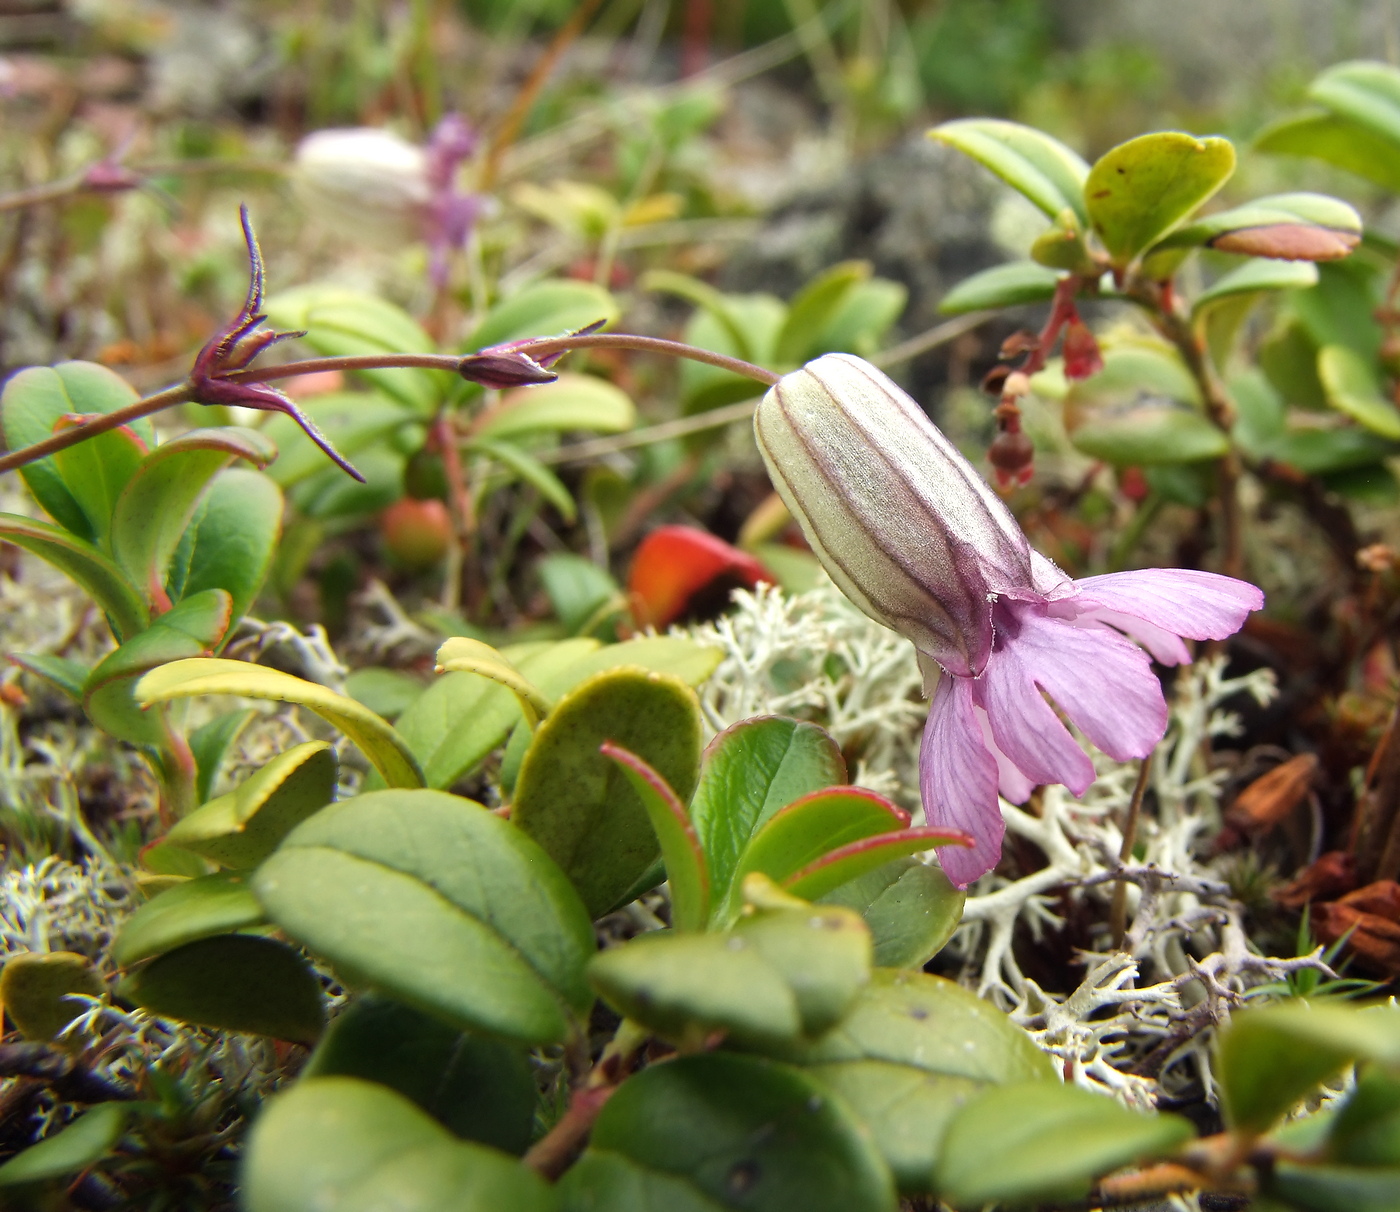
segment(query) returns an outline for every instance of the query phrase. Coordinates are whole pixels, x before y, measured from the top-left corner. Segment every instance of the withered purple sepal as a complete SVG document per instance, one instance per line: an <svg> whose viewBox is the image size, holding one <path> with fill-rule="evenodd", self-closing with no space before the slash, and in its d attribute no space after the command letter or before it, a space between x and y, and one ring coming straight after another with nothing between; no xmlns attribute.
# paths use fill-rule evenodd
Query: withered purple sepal
<svg viewBox="0 0 1400 1212"><path fill-rule="evenodd" d="M524 351L537 342L549 338L533 337L500 344L462 358L458 365L458 373L468 380L490 388L503 390L516 387L538 385L553 382L559 377L549 369L570 350L563 349L536 359ZM570 338L592 334L605 324L606 320L598 320L580 329L559 335Z"/></svg>
<svg viewBox="0 0 1400 1212"><path fill-rule="evenodd" d="M268 319L262 311L265 275L264 264L246 205L240 207L240 217L250 265L250 286L244 306L232 322L213 336L198 353L188 381L195 401L201 404L244 407L282 413L292 418L310 438L336 465L361 483L365 478L331 443L288 395L265 383L245 382L228 376L247 367L259 354L278 342L307 335L302 331L255 331Z"/></svg>

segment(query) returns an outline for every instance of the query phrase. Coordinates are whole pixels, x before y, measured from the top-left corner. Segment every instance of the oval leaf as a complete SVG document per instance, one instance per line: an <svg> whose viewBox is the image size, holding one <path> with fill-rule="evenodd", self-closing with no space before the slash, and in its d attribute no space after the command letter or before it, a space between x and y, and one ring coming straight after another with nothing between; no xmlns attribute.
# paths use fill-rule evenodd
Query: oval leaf
<svg viewBox="0 0 1400 1212"><path fill-rule="evenodd" d="M1058 283L1064 275L1033 261L1025 261L996 266L977 273L959 283L943 296L938 305L939 314L954 315L982 310L1049 301L1053 296Z"/></svg>
<svg viewBox="0 0 1400 1212"><path fill-rule="evenodd" d="M67 1125L0 1165L0 1189L61 1178L89 1168L102 1159L122 1137L132 1111L129 1105L108 1102L98 1105L84 1112Z"/></svg>
<svg viewBox="0 0 1400 1212"><path fill-rule="evenodd" d="M281 531L283 500L278 486L266 475L244 468L229 468L214 481L198 513L190 559L179 596L187 597L211 588L227 590L232 600L232 618L239 621L248 611L266 579Z"/></svg>
<svg viewBox="0 0 1400 1212"><path fill-rule="evenodd" d="M1334 408L1350 417L1370 431L1390 440L1400 440L1400 411L1384 393L1372 367L1355 351L1343 345L1327 345L1319 351L1317 367L1328 401Z"/></svg>
<svg viewBox="0 0 1400 1212"><path fill-rule="evenodd" d="M149 672L136 687L136 699L143 705L206 694L224 694L294 703L309 709L340 729L360 748L391 787L422 787L424 778L416 760L391 725L353 700L319 685L273 669L242 662L218 658L178 660Z"/></svg>
<svg viewBox="0 0 1400 1212"><path fill-rule="evenodd" d="M819 899L821 903L842 904L859 912L873 935L873 963L879 967L920 969L947 943L960 924L967 893L955 887L939 867L911 858L893 861L844 884Z"/></svg>
<svg viewBox="0 0 1400 1212"><path fill-rule="evenodd" d="M123 924L112 946L112 960L120 966L126 967L203 938L245 930L262 924L266 919L243 874L222 872L183 881L155 896L137 909Z"/></svg>
<svg viewBox="0 0 1400 1212"><path fill-rule="evenodd" d="M1267 127L1255 139L1255 149L1268 153L1313 157L1374 182L1391 192L1400 192L1400 142L1381 135L1327 111L1311 110L1279 121Z"/></svg>
<svg viewBox="0 0 1400 1212"><path fill-rule="evenodd" d="M74 993L98 998L106 992L105 982L86 956L64 951L48 952L19 952L11 955L0 971L0 1003L11 1022L28 1041L52 1041L87 1008L86 1003L69 999Z"/></svg>
<svg viewBox="0 0 1400 1212"><path fill-rule="evenodd" d="M977 160L1026 197L1052 219L1068 208L1086 225L1085 184L1090 172L1089 167L1075 152L1039 130L1008 121L981 118L959 120L942 124L929 132L929 137L952 146Z"/></svg>
<svg viewBox="0 0 1400 1212"><path fill-rule="evenodd" d="M563 373L554 383L504 392L497 406L480 415L472 427L472 437L500 440L553 431L585 431L616 434L631 429L636 423L636 409L627 394L611 383L591 375Z"/></svg>
<svg viewBox="0 0 1400 1212"><path fill-rule="evenodd" d="M615 323L621 312L611 293L593 283L564 279L549 279L530 284L491 308L466 347L474 351L491 346L535 336L552 336L574 332L600 320L605 321L605 327Z"/></svg>

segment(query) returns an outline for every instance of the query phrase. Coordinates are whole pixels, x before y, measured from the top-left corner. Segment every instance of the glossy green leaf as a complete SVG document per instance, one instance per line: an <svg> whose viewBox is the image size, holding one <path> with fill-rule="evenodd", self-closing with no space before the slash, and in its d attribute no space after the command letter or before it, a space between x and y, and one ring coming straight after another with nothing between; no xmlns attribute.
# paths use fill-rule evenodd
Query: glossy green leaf
<svg viewBox="0 0 1400 1212"><path fill-rule="evenodd" d="M196 801L201 804L210 798L225 759L243 731L256 713L251 707L220 714L191 732L187 739L191 753L195 760L197 772L196 787Z"/></svg>
<svg viewBox="0 0 1400 1212"><path fill-rule="evenodd" d="M274 669L226 659L176 660L147 674L136 687L136 698L143 705L206 694L221 694L294 703L311 710L344 732L364 753L390 786L422 787L424 778L416 760L391 725L352 699L315 684Z"/></svg>
<svg viewBox="0 0 1400 1212"><path fill-rule="evenodd" d="M702 929L708 917L710 893L708 870L704 854L685 807L661 775L636 755L609 741L600 746L602 754L617 763L633 788L646 811L658 839L671 892L672 924L679 931Z"/></svg>
<svg viewBox="0 0 1400 1212"><path fill-rule="evenodd" d="M973 1207L996 1202L1018 1206L1074 1200L1086 1196L1097 1177L1138 1160L1162 1156L1196 1135L1189 1121L1179 1116L1144 1114L1126 1109L1110 1096L1050 1081L988 1087L952 1116L935 1171L935 1185L941 1197L957 1205Z"/></svg>
<svg viewBox="0 0 1400 1212"><path fill-rule="evenodd" d="M137 401L135 390L109 368L90 362L68 361L49 367L27 367L9 377L0 396L0 424L8 450L15 451L49 438L65 414L109 413ZM91 540L97 537L84 510L64 480L52 455L23 466L21 475L39 503L60 526L82 539ZM148 417L131 423L130 431L148 450L155 445L153 425Z"/></svg>
<svg viewBox="0 0 1400 1212"><path fill-rule="evenodd" d="M618 601L620 608L624 603L619 585L607 570L585 557L571 552L561 551L548 554L537 561L535 567L556 614L567 631L575 634L592 621L601 621L599 614L610 602Z"/></svg>
<svg viewBox="0 0 1400 1212"><path fill-rule="evenodd" d="M249 929L263 924L266 918L241 873L221 872L184 881L160 893L138 907L123 924L112 946L112 959L120 967L126 967L200 939Z"/></svg>
<svg viewBox="0 0 1400 1212"><path fill-rule="evenodd" d="M1066 209L1073 211L1080 221L1087 224L1085 189L1090 167L1075 152L1039 130L1011 122L994 119L963 119L942 124L929 132L930 137L954 147L975 159L1025 196L1052 219Z"/></svg>
<svg viewBox="0 0 1400 1212"><path fill-rule="evenodd" d="M330 523L343 519L366 521L404 496L404 478L408 460L405 454L386 443L379 443L365 449L355 457L355 464L366 479L361 483L346 475L341 469L327 462L321 471L292 486L288 497L298 511L308 518Z"/></svg>
<svg viewBox="0 0 1400 1212"><path fill-rule="evenodd" d="M570 279L548 279L532 283L491 308L484 320L472 335L466 349L476 351L489 346L535 336L553 336L573 332L601 320L607 325L614 324L621 313L616 301L607 290L594 284Z"/></svg>
<svg viewBox="0 0 1400 1212"><path fill-rule="evenodd" d="M810 792L783 807L754 833L739 860L734 880L738 884L749 871L759 871L780 883L799 870L847 843L903 829L909 824L910 815L877 793L853 786L836 786Z"/></svg>
<svg viewBox="0 0 1400 1212"><path fill-rule="evenodd" d="M808 864L783 881L784 887L794 895L816 899L863 875L875 870L896 859L922 853L941 845L969 845L965 832L954 828L922 826L866 838L837 848Z"/></svg>
<svg viewBox="0 0 1400 1212"><path fill-rule="evenodd" d="M1400 74L1389 64L1376 61L1361 60L1333 65L1313 80L1307 91L1311 100L1394 144L1400 144Z"/></svg>
<svg viewBox="0 0 1400 1212"><path fill-rule="evenodd" d="M357 997L335 1017L302 1072L304 1078L346 1076L376 1082L410 1099L458 1137L473 1140L517 1155L524 1152L531 1138L537 1093L532 1068L524 1053L504 1043L463 1032L413 1008L373 993Z"/></svg>
<svg viewBox="0 0 1400 1212"><path fill-rule="evenodd" d="M589 917L563 874L525 833L471 801L433 791L381 791L355 797L323 810L295 829L255 874L252 887L269 915L285 932L325 958L353 982L372 985L392 997L457 1025L529 1044L561 1041L592 1001L582 970L595 945Z"/></svg>
<svg viewBox="0 0 1400 1212"><path fill-rule="evenodd" d="M1343 345L1326 345L1318 353L1318 374L1331 405L1380 437L1400 441L1400 411L1384 392L1374 367L1353 350Z"/></svg>
<svg viewBox="0 0 1400 1212"><path fill-rule="evenodd" d="M1252 258L1219 278L1196 298L1192 307L1193 317L1199 317L1213 304L1243 294L1252 294L1263 291L1307 289L1317 284L1318 274L1315 264L1305 261L1283 261L1260 258Z"/></svg>
<svg viewBox="0 0 1400 1212"><path fill-rule="evenodd" d="M1324 110L1309 110L1280 120L1265 128L1255 139L1255 149L1267 153L1311 157L1366 178L1392 192L1400 192L1400 143Z"/></svg>
<svg viewBox="0 0 1400 1212"><path fill-rule="evenodd" d="M489 679L504 687L514 695L527 722L532 727L552 709L552 703L498 650L480 641L466 637L451 637L438 649L436 671L448 673L473 673Z"/></svg>
<svg viewBox="0 0 1400 1212"><path fill-rule="evenodd" d="M54 454L51 460L64 484L77 502L87 520L86 532L99 544L106 544L116 500L150 449L129 427L120 427L87 439ZM79 423L78 418L64 418L55 429L60 432Z"/></svg>
<svg viewBox="0 0 1400 1212"><path fill-rule="evenodd" d="M701 720L696 696L680 677L624 667L594 675L563 697L540 726L522 764L512 806L512 821L549 853L571 879L594 918L610 910L656 858L661 850L644 807L622 771L599 751L605 740L621 746L646 761L682 797L688 797L696 784L701 746Z"/></svg>
<svg viewBox="0 0 1400 1212"><path fill-rule="evenodd" d="M31 673L47 682L76 702L81 702L83 686L91 670L77 661L49 654L9 654L6 658L10 663Z"/></svg>
<svg viewBox="0 0 1400 1212"><path fill-rule="evenodd" d="M144 601L118 566L91 544L58 526L12 514L0 513L0 539L14 544L40 557L67 575L92 596L108 617L119 640L129 639L144 629L149 621L149 611Z"/></svg>
<svg viewBox="0 0 1400 1212"><path fill-rule="evenodd" d="M327 742L313 741L293 746L264 765L235 789L200 806L170 829L164 841L193 851L225 867L244 869L255 866L274 851L289 831L333 799L338 769L333 749Z"/></svg>
<svg viewBox="0 0 1400 1212"><path fill-rule="evenodd" d="M70 1123L9 1159L0 1168L0 1188L8 1188L66 1177L89 1168L106 1156L122 1137L133 1110L129 1104L110 1102L100 1104L82 1113Z"/></svg>
<svg viewBox="0 0 1400 1212"><path fill-rule="evenodd" d="M20 952L9 955L0 971L0 1004L11 1022L27 1040L47 1042L55 1039L69 1023L85 1011L88 1004L70 998L74 993L98 998L106 992L105 983L90 959L68 951Z"/></svg>
<svg viewBox="0 0 1400 1212"><path fill-rule="evenodd" d="M296 950L272 939L240 934L219 934L165 952L124 979L119 988L121 994L154 1014L220 1030L248 1032L306 1044L316 1041L325 1024L325 1011L319 978Z"/></svg>
<svg viewBox="0 0 1400 1212"><path fill-rule="evenodd" d="M725 730L707 746L698 785L690 805L691 818L709 864L713 900L712 918L733 908L728 898L741 857L755 832L781 809L806 794L846 782L845 762L833 740L817 725L780 716L766 716L743 721Z"/></svg>
<svg viewBox="0 0 1400 1212"><path fill-rule="evenodd" d="M300 402L301 409L343 455L352 459L362 451L388 440L402 427L419 418L419 414L400 400L374 392L335 392ZM267 468L267 475L285 489L322 471L328 466L326 455L291 417L273 413L261 430L277 446L278 458Z"/></svg>
<svg viewBox="0 0 1400 1212"><path fill-rule="evenodd" d="M406 671L377 666L366 666L352 671L345 679L346 690L350 697L391 722L401 715L425 692L427 686L420 678Z"/></svg>
<svg viewBox="0 0 1400 1212"><path fill-rule="evenodd" d="M954 315L983 310L1049 301L1053 297L1057 284L1065 275L1030 260L996 266L979 272L960 282L943 296L938 305L939 314Z"/></svg>
<svg viewBox="0 0 1400 1212"><path fill-rule="evenodd" d="M241 457L260 467L276 456L275 448L259 432L234 427L189 431L157 447L143 461L116 501L110 538L115 561L153 604L163 597L167 566L214 476Z"/></svg>
<svg viewBox="0 0 1400 1212"><path fill-rule="evenodd" d="M918 969L942 949L959 926L967 893L955 887L940 868L911 857L890 862L850 881L819 898L819 903L842 904L859 912L871 931L874 948L873 961L877 967Z"/></svg>
<svg viewBox="0 0 1400 1212"><path fill-rule="evenodd" d="M321 355L340 356L393 353L433 353L437 348L420 326L403 310L377 296L323 284L314 284L279 293L267 299L264 308L274 328L306 331L305 343ZM395 368L355 372L386 394L412 408L420 417L428 415L454 381L444 372L417 369Z"/></svg>
<svg viewBox="0 0 1400 1212"><path fill-rule="evenodd" d="M542 1178L512 1158L486 1146L459 1140L407 1098L381 1085L347 1076L324 1076L303 1080L271 1098L253 1126L242 1171L242 1206L249 1212L375 1212L552 1212L559 1204L555 1193Z"/></svg>
<svg viewBox="0 0 1400 1212"><path fill-rule="evenodd" d="M604 1107L594 1127L588 1151L563 1181L564 1207L571 1212L597 1209L609 1212L653 1212L662 1207L682 1212L894 1212L896 1200L890 1176L866 1133L843 1106L803 1072L772 1061L713 1052L652 1066L623 1084Z"/></svg>
<svg viewBox="0 0 1400 1212"><path fill-rule="evenodd" d="M1369 1060L1392 1066L1400 1064L1400 1011L1389 1007L1369 1009L1297 1002L1246 1012L1235 1016L1220 1038L1215 1070L1221 1084L1223 1108L1228 1125L1252 1133L1266 1130L1321 1083L1354 1061Z"/></svg>
<svg viewBox="0 0 1400 1212"><path fill-rule="evenodd" d="M868 261L852 260L833 265L804 286L790 301L788 314L776 338L773 353L774 364L782 366L803 364L824 350L814 349L815 339L833 322L855 289L870 278L871 266Z"/></svg>
<svg viewBox="0 0 1400 1212"><path fill-rule="evenodd" d="M577 507L569 490L549 468L529 452L509 441L478 437L471 440L466 447L469 452L486 457L507 470L511 475L532 487L570 523L577 519Z"/></svg>
<svg viewBox="0 0 1400 1212"><path fill-rule="evenodd" d="M95 724L112 735L137 744L160 746L168 743L163 710L147 711L135 695L137 680L150 671L168 667L168 663L199 658L213 651L226 634L231 618L230 596L222 590L212 589L187 598L156 619L151 626L107 655L90 673L83 689L83 707Z"/></svg>
<svg viewBox="0 0 1400 1212"><path fill-rule="evenodd" d="M1235 155L1230 141L1219 138L1199 139L1180 132L1158 132L1137 137L1110 150L1094 164L1083 187L1089 220L1116 265L1125 265L1163 237L1217 191L1234 171Z"/></svg>
<svg viewBox="0 0 1400 1212"><path fill-rule="evenodd" d="M238 621L249 611L268 574L281 531L283 500L277 485L263 473L241 468L229 468L214 481L199 511L189 565L180 596L187 597L211 588L225 589L232 597L232 618Z"/></svg>
<svg viewBox="0 0 1400 1212"><path fill-rule="evenodd" d="M1282 1206L1295 1212L1393 1212L1400 1204L1400 1167L1368 1168L1327 1165L1307 1165L1281 1161L1271 1172L1262 1186L1262 1195L1282 1201Z"/></svg>
<svg viewBox="0 0 1400 1212"><path fill-rule="evenodd" d="M619 433L630 429L636 424L636 409L629 396L610 382L592 375L564 373L553 383L518 389L504 393L498 406L481 415L473 425L472 437L499 441L552 431L589 431L603 433Z"/></svg>

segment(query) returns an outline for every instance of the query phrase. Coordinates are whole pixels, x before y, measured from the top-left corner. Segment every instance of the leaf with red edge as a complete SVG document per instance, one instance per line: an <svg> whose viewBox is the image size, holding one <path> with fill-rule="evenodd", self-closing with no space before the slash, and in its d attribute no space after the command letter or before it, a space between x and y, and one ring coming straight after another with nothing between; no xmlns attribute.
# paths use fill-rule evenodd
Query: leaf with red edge
<svg viewBox="0 0 1400 1212"><path fill-rule="evenodd" d="M808 899L815 899L894 859L947 844L972 845L972 838L961 830L923 826L866 838L833 850L781 882L787 892Z"/></svg>
<svg viewBox="0 0 1400 1212"><path fill-rule="evenodd" d="M707 598L723 591L718 603L722 605L729 589L740 587L752 589L762 582L774 583L775 578L752 556L700 529L670 524L653 530L637 548L629 574L628 593L638 625L663 628L683 617L705 590Z"/></svg>
<svg viewBox="0 0 1400 1212"><path fill-rule="evenodd" d="M659 840L671 891L673 926L678 930L702 930L709 911L710 887L708 868L700 842L686 809L664 778L641 758L611 741L604 741L599 751L618 764L641 800Z"/></svg>

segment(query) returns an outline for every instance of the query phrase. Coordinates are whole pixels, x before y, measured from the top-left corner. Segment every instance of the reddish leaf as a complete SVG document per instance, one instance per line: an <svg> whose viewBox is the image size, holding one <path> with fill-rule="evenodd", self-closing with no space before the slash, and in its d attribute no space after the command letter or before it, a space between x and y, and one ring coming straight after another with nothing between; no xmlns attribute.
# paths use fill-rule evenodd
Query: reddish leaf
<svg viewBox="0 0 1400 1212"><path fill-rule="evenodd" d="M1307 796L1318 768L1318 759L1314 754L1306 753L1295 756L1256 779L1241 791L1225 814L1227 823L1246 832L1262 832L1285 820Z"/></svg>
<svg viewBox="0 0 1400 1212"><path fill-rule="evenodd" d="M1230 231L1209 242L1211 247L1222 252L1287 260L1326 261L1341 259L1349 255L1360 241L1359 233L1340 231L1313 225L1285 223Z"/></svg>
<svg viewBox="0 0 1400 1212"><path fill-rule="evenodd" d="M628 589L635 618L640 626L666 627L693 611L702 593L722 606L730 589L738 587L752 588L775 579L754 557L704 531L686 526L672 525L657 528L646 537L636 551L629 574Z"/></svg>

